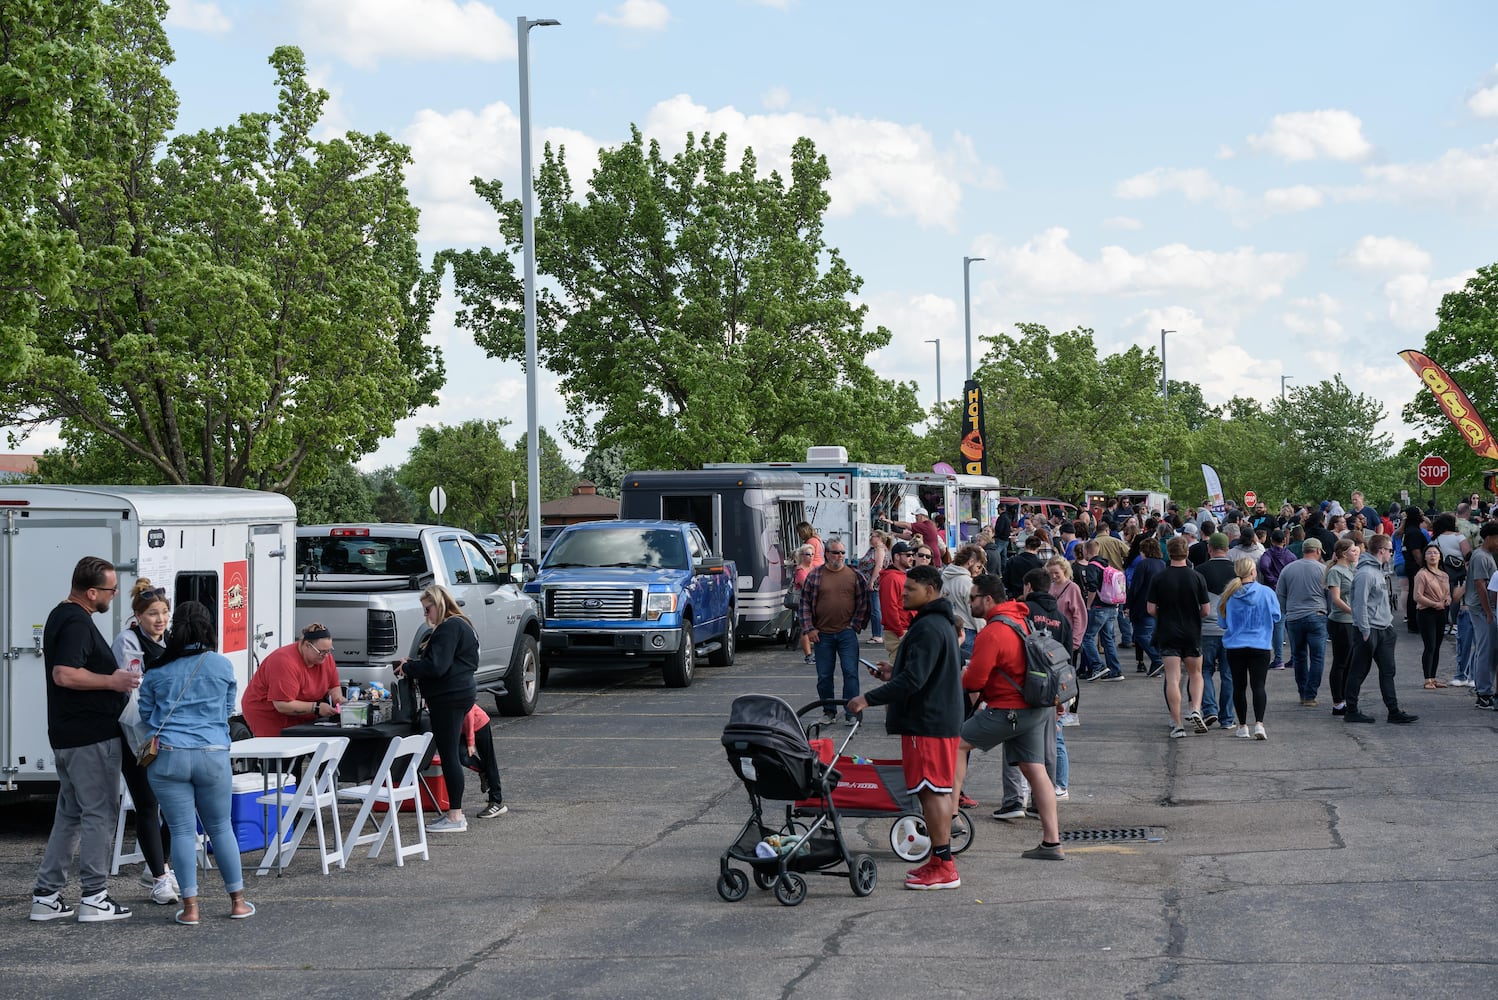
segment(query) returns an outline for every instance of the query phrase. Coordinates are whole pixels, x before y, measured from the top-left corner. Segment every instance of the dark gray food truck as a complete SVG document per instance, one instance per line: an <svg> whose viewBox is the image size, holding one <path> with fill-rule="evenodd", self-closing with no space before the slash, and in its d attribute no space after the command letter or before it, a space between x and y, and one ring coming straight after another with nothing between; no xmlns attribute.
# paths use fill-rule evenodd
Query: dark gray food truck
<svg viewBox="0 0 1498 1000"><path fill-rule="evenodd" d="M740 468L636 472L624 477L619 518L658 518L696 523L716 552L737 565L738 632L740 636L774 637L789 625L782 605L795 570L796 525L805 519L804 478L792 471Z"/></svg>

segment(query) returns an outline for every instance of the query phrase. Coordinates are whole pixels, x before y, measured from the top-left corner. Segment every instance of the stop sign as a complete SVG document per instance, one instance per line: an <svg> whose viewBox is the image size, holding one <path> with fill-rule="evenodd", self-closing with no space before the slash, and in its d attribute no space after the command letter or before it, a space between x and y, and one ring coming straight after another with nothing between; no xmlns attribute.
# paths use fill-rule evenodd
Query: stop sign
<svg viewBox="0 0 1498 1000"><path fill-rule="evenodd" d="M1427 488L1434 489L1443 485L1450 479L1451 471L1449 463L1443 456L1428 456L1420 462L1418 469L1418 478L1421 485Z"/></svg>
<svg viewBox="0 0 1498 1000"><path fill-rule="evenodd" d="M1257 497L1255 492L1251 491L1247 491L1244 495L1244 502L1246 506L1251 507L1257 503Z"/></svg>

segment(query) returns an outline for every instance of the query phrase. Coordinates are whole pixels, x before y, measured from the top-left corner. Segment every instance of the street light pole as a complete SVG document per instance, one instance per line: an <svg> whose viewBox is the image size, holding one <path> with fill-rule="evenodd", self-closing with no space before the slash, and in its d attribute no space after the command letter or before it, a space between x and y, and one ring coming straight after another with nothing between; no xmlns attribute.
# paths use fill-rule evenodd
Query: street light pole
<svg viewBox="0 0 1498 1000"><path fill-rule="evenodd" d="M1161 351L1162 373L1161 380L1162 402L1168 404L1168 382L1166 360L1166 335L1177 331L1162 328L1160 332L1161 336ZM1170 489L1170 461L1167 454L1164 458L1164 488L1167 494Z"/></svg>
<svg viewBox="0 0 1498 1000"><path fill-rule="evenodd" d="M976 261L982 261L986 258L963 256L964 284L964 308L966 352L965 363L965 379L972 379L974 370L972 358L970 293L970 277L969 272L970 264Z"/></svg>
<svg viewBox="0 0 1498 1000"><path fill-rule="evenodd" d="M560 25L555 19L530 19L520 15L516 20L519 73L519 106L521 153L521 184L523 219L524 295L527 403L527 422L528 534L533 558L540 558L540 499L538 397L538 358L535 287L536 280L528 52L528 32L532 27Z"/></svg>
<svg viewBox="0 0 1498 1000"><path fill-rule="evenodd" d="M1293 376L1283 375L1280 376L1281 388L1281 396L1282 404L1286 399L1286 382L1293 379Z"/></svg>
<svg viewBox="0 0 1498 1000"><path fill-rule="evenodd" d="M936 402L938 406L942 400L941 379L941 360L940 343L939 339L928 339L925 342L935 345L936 369Z"/></svg>

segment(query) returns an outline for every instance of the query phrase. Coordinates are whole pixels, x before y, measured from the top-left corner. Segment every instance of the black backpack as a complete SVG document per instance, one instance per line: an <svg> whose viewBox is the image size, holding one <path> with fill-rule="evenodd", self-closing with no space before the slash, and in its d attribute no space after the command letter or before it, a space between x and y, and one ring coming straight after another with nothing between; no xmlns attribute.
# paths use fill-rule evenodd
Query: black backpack
<svg viewBox="0 0 1498 1000"><path fill-rule="evenodd" d="M1032 707L1055 708L1072 700L1078 693L1078 679L1067 648L1045 627L1032 627L1027 631L1017 621L1000 614L997 619L1013 630L1020 638L1025 656L1025 676L1023 686L1017 684L1005 673L1005 678L1019 692L1026 703Z"/></svg>

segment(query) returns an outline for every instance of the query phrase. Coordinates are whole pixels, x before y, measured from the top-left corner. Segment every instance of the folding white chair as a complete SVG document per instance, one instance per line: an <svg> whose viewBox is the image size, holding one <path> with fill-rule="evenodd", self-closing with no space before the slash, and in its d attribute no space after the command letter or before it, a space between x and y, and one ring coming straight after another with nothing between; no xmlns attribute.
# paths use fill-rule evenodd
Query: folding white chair
<svg viewBox="0 0 1498 1000"><path fill-rule="evenodd" d="M330 860L345 868L341 822L337 807L336 770L350 742L349 737L329 737L313 756L304 770L296 792L288 801L283 794L282 801L285 808L281 828L293 817L297 819L289 838L278 850L270 842L257 873L266 874L273 865L283 870L289 865L310 826L315 822L319 844L319 856L322 874L328 874ZM325 807L330 811L335 839L335 850L329 852L322 812ZM256 804L275 807L277 797L272 793L257 797Z"/></svg>
<svg viewBox="0 0 1498 1000"><path fill-rule="evenodd" d="M110 875L118 875L122 865L136 863L144 863L145 858L137 835L135 849L127 854L124 850L126 813L135 811L135 805L122 775L119 786L120 800ZM212 865L207 849L205 835L195 831L197 860L200 868L205 871L211 869Z"/></svg>
<svg viewBox="0 0 1498 1000"><path fill-rule="evenodd" d="M392 740L372 782L338 790L337 796L339 800L361 803L344 846L343 859L347 861L356 847L370 842L369 859L377 857L387 838L394 833L397 866L404 866L404 856L419 853L423 860L429 860L423 809L418 786L420 764L432 738L432 733L422 733ZM398 815L401 804L408 801L414 803L418 843L402 846ZM377 802L386 805L386 812L375 831L367 834L361 832ZM392 770L396 761L403 757L409 757L400 780L396 783Z"/></svg>

